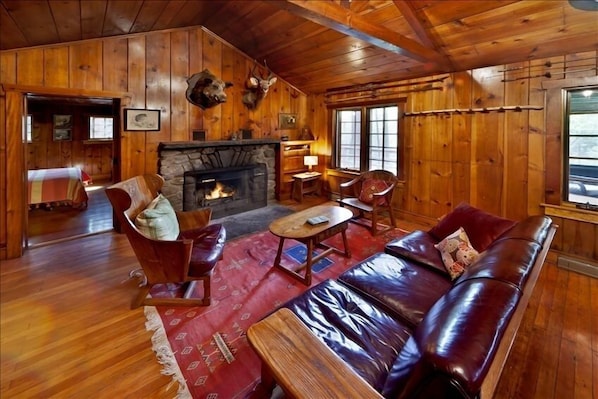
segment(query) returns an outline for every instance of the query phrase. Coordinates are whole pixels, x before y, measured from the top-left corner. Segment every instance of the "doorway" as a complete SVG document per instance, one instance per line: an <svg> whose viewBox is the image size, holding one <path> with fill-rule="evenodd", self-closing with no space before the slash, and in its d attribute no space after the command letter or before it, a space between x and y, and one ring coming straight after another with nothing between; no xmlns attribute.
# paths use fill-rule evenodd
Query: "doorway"
<svg viewBox="0 0 598 399"><path fill-rule="evenodd" d="M89 98L27 94L26 101L28 119L25 164L28 170L48 170L64 168L76 168L85 177L82 181L87 198L86 206L74 206L70 202L38 203L33 204L28 195L26 232L25 242L27 249L113 230L112 209L103 190L115 181L116 173L114 162L117 144L120 139L119 120L120 100L112 98ZM99 120L109 124L110 134L95 135L94 124ZM69 129L56 129L56 119L70 121ZM62 135L56 136L58 130Z"/></svg>

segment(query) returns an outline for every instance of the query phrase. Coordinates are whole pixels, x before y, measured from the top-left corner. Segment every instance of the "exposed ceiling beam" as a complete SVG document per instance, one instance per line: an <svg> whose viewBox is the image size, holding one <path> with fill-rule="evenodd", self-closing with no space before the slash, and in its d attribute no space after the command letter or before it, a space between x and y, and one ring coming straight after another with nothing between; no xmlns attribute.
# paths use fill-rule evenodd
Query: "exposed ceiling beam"
<svg viewBox="0 0 598 399"><path fill-rule="evenodd" d="M370 22L364 17L348 10L335 3L327 1L287 0L275 4L293 14L323 26L351 36L387 50L424 62L432 62L446 67L445 58L433 49L426 47L415 41L388 29Z"/></svg>
<svg viewBox="0 0 598 399"><path fill-rule="evenodd" d="M413 3L413 0L393 0L394 3L423 45L429 48L437 49L440 47L437 40L430 33L426 26L430 27L431 24L423 12L418 15L417 11ZM452 65L450 60L445 54L441 54L444 59L445 65Z"/></svg>
<svg viewBox="0 0 598 399"><path fill-rule="evenodd" d="M433 48L437 47L432 39L428 34L426 29L419 20L414 7L411 1L399 0L393 0L396 7L401 13L411 28L415 33L424 46L428 47Z"/></svg>

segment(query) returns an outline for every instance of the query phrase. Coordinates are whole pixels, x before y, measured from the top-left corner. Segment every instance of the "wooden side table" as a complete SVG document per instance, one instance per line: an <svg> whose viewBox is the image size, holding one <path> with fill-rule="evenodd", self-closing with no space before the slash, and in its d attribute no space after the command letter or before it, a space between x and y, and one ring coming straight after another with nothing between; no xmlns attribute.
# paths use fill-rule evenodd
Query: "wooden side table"
<svg viewBox="0 0 598 399"><path fill-rule="evenodd" d="M322 174L318 172L304 172L292 176L294 180L293 185L293 199L301 203L304 195L312 193L316 193L317 195L321 195L321 180L320 178Z"/></svg>

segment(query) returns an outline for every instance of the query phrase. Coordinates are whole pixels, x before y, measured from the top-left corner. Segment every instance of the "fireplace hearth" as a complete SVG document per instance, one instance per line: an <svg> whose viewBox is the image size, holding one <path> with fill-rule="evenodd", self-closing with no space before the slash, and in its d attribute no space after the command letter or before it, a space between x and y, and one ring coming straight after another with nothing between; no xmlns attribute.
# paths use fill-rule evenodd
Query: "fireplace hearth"
<svg viewBox="0 0 598 399"><path fill-rule="evenodd" d="M251 165L184 172L183 199L183 210L187 211L207 207L212 208L212 218L218 218L267 206L267 191L268 185L267 168L265 164Z"/></svg>

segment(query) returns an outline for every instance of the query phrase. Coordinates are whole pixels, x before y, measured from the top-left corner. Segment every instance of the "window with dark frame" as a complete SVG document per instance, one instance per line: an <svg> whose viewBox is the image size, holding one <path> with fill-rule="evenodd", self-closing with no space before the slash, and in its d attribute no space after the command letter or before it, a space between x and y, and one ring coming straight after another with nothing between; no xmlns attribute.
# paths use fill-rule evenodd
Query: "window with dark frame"
<svg viewBox="0 0 598 399"><path fill-rule="evenodd" d="M564 126L565 135L564 140L564 181L563 200L577 204L598 206L598 87L570 90L566 91L566 116Z"/></svg>
<svg viewBox="0 0 598 399"><path fill-rule="evenodd" d="M367 105L333 109L336 146L335 167L342 169L361 172L369 170L382 169L389 171L398 176L400 172L399 167L400 148L399 129L400 104L395 103Z"/></svg>
<svg viewBox="0 0 598 399"><path fill-rule="evenodd" d="M97 116L89 116L89 140L97 140L106 141L113 140L113 117Z"/></svg>

